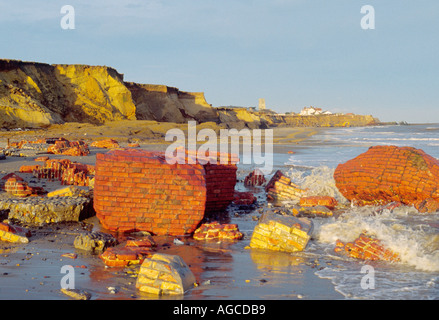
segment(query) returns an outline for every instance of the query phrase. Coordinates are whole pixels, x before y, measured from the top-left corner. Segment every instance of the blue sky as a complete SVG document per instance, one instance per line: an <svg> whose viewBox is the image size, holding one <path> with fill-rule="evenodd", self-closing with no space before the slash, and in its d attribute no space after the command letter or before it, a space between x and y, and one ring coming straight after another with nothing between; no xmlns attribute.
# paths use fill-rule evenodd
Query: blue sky
<svg viewBox="0 0 439 320"><path fill-rule="evenodd" d="M402 0L233 0L130 0L126 1L106 0L87 1L83 0L10 1L0 0L0 57L4 58L53 63L104 65L116 68L129 81L173 86L185 91L203 91L208 102L214 106L256 106L259 98L265 98L267 106L280 113L289 111L298 112L305 106L315 106L335 112L371 114L383 121L439 122L439 0L412 1ZM63 16L60 11L64 5L71 5L75 10L75 30L63 30L59 24ZM375 30L364 30L359 23L364 16L360 11L363 5L372 5L375 10Z"/></svg>

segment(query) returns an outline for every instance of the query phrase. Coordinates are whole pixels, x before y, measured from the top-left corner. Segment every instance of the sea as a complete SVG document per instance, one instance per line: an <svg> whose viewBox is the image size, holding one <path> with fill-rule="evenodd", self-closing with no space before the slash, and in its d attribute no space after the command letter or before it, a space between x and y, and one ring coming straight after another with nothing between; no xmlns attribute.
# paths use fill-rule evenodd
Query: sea
<svg viewBox="0 0 439 320"><path fill-rule="evenodd" d="M330 265L319 266L314 274L322 279L328 279L339 293L347 299L439 299L439 213L425 214L418 213L413 207L405 206L391 211L372 206L359 208L352 206L339 217L313 219L314 227L313 236L304 255L311 255L327 261L333 261ZM336 188L333 178L333 173L338 164L343 163L365 152L369 147L380 145L409 146L422 150L435 158L439 158L439 124L420 124L418 125L398 125L345 128L333 128L321 131L306 142L306 146L292 149L294 153L274 154L275 166L285 172L294 182L303 187L308 188L317 195L324 194L334 196L340 201L346 201ZM338 239L344 242L352 241L363 231L380 239L386 247L399 254L401 261L397 263L381 262L370 262L341 257L334 253L334 243Z"/></svg>

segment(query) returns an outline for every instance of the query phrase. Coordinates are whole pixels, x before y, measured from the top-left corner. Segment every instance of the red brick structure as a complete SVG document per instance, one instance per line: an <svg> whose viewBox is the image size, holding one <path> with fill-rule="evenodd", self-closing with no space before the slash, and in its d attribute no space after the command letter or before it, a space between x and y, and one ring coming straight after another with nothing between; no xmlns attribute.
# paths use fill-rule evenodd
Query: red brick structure
<svg viewBox="0 0 439 320"><path fill-rule="evenodd" d="M66 140L60 140L62 139L55 141L55 144L49 147L48 146L47 152L49 153L66 155L73 156L85 156L89 154L90 152L87 144L83 141L74 141L70 142Z"/></svg>
<svg viewBox="0 0 439 320"><path fill-rule="evenodd" d="M97 216L104 227L108 230L122 232L137 230L148 231L158 235L180 235L192 233L204 217L206 212L225 209L233 199L234 189L236 181L236 166L230 159L229 164L200 164L197 160L196 164L189 164L187 160L182 164L167 164L164 152L151 152L135 149L116 149L103 154L97 154L94 196L94 206Z"/></svg>
<svg viewBox="0 0 439 320"><path fill-rule="evenodd" d="M332 197L328 196L307 196L309 197L304 197L300 198L300 203L299 201L300 206L306 207L323 206L327 207L328 209L333 210L337 205L338 204L336 199Z"/></svg>
<svg viewBox="0 0 439 320"><path fill-rule="evenodd" d="M120 148L119 142L113 139L105 139L103 140L99 140L94 142L90 144L90 147L105 148L107 149Z"/></svg>
<svg viewBox="0 0 439 320"><path fill-rule="evenodd" d="M410 147L382 146L372 147L366 152L343 164L338 165L334 174L336 185L340 192L349 200L359 205L380 205L392 202L400 202L407 205L415 205L418 209L422 207L431 212L438 206L434 204L439 202L439 161L421 150Z"/></svg>
<svg viewBox="0 0 439 320"><path fill-rule="evenodd" d="M388 249L383 246L380 240L376 239L365 234L361 234L357 239L352 242L344 243L338 240L336 242L336 246L334 250L336 253L340 253L354 258L365 260L370 260L374 261L381 260L392 262L397 262L401 260L398 254Z"/></svg>
<svg viewBox="0 0 439 320"><path fill-rule="evenodd" d="M35 177L39 179L59 180L64 185L89 186L95 171L93 165L87 165L71 161L67 159L53 159L51 160L47 160L43 166L38 166L32 171Z"/></svg>

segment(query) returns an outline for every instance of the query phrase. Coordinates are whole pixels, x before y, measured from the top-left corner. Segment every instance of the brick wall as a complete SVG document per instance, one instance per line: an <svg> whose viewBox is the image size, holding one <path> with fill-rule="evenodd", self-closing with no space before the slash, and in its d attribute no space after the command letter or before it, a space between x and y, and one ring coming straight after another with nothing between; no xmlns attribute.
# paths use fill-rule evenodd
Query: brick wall
<svg viewBox="0 0 439 320"><path fill-rule="evenodd" d="M383 146L376 146L371 148L366 152L351 160L337 167L334 174L336 185L340 191L348 200L356 202L360 205L369 204L384 204L394 201L416 205L417 202L431 199L437 202L439 198L439 160L428 155L422 150L409 147Z"/></svg>
<svg viewBox="0 0 439 320"><path fill-rule="evenodd" d="M224 208L233 200L233 192L236 181L236 165L192 164L167 164L164 153L130 149L120 149L110 151L104 154L97 154L94 196L94 207L97 215L105 229L122 232L134 230L148 231L158 235L180 235L192 233L204 217L205 212L215 209Z"/></svg>

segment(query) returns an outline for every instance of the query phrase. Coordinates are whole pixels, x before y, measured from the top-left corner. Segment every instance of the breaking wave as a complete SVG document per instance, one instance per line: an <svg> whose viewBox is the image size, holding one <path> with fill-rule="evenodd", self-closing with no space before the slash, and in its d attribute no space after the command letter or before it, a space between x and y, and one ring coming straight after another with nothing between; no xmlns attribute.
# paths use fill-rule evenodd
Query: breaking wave
<svg viewBox="0 0 439 320"><path fill-rule="evenodd" d="M348 202L345 197L341 194L336 186L334 178L334 173L335 169L325 166L321 166L312 169L308 171L303 171L295 169L290 169L286 174L294 183L298 185L303 189L305 189L308 196L320 195L321 196L329 196L333 197L340 203L346 203Z"/></svg>
<svg viewBox="0 0 439 320"><path fill-rule="evenodd" d="M320 226L316 232L316 238L323 243L334 244L337 239L345 242L349 242L353 241L363 232L380 239L384 246L399 254L402 263L419 270L433 272L439 272L439 235L435 216L418 214L415 208L405 206L392 210L377 210L377 207L358 207L352 208L340 216L330 222Z"/></svg>

